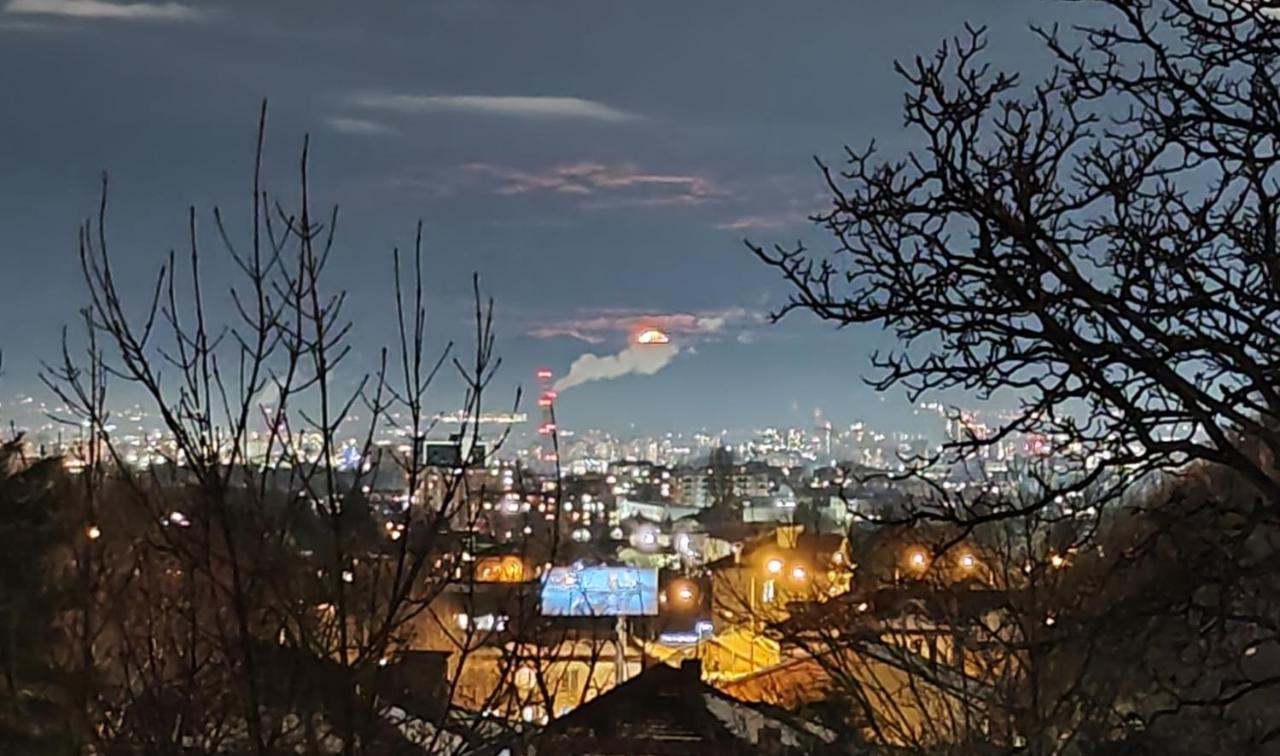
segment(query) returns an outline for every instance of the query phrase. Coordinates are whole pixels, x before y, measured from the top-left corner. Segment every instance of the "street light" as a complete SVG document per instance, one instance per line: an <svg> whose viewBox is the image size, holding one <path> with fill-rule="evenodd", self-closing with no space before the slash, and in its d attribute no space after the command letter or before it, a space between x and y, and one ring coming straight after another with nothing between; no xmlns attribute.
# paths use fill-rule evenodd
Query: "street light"
<svg viewBox="0 0 1280 756"><path fill-rule="evenodd" d="M771 574L778 575L783 571L784 564L782 559L776 557L769 559L766 563L766 570Z"/></svg>
<svg viewBox="0 0 1280 756"><path fill-rule="evenodd" d="M677 578L669 584L667 590L663 592L671 595L674 601L681 604L691 604L697 599L699 591L693 582L685 578Z"/></svg>
<svg viewBox="0 0 1280 756"><path fill-rule="evenodd" d="M971 570L975 567L977 563L975 558L972 554L966 553L960 556L959 562L961 567L966 571Z"/></svg>
<svg viewBox="0 0 1280 756"><path fill-rule="evenodd" d="M908 563L914 570L922 571L926 569L929 561L925 552L921 549L916 548L910 551L908 555Z"/></svg>

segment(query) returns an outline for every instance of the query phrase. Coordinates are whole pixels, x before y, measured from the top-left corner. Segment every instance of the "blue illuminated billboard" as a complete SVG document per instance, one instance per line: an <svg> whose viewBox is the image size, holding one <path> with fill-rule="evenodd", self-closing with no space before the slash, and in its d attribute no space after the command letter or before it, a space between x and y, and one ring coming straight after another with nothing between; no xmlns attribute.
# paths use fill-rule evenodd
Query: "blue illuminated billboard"
<svg viewBox="0 0 1280 756"><path fill-rule="evenodd" d="M658 611L658 576L655 568L590 566L592 567L554 567L544 576L541 593L541 611L544 616L629 616L656 615Z"/></svg>

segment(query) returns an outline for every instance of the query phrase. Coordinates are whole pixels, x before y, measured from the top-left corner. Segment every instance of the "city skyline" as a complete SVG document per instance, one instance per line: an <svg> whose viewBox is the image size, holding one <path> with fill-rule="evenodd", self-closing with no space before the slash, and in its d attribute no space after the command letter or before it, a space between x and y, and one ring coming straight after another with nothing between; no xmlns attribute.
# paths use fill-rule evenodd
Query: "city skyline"
<svg viewBox="0 0 1280 756"><path fill-rule="evenodd" d="M261 97L270 100L267 174L271 189L290 197L302 135L310 132L316 203L343 206L331 285L349 288L355 364L370 366L392 330L390 250L411 246L415 220L425 222L434 335L464 339L471 271L496 299L498 351L505 361L491 402L508 405L518 384L531 391L533 370L546 366L562 377L583 355L617 356L638 323L660 324L673 334L672 356L651 372L580 384L562 393L557 410L573 426L649 433L674 427L736 428L807 423L813 416L886 425L911 416L898 395L877 396L861 383L871 351L896 346L894 335L863 328L846 335L799 316L771 326L767 314L785 302L786 290L742 245L743 236L761 243L826 242L803 218L828 202L812 154L838 160L843 147L876 139L887 152L902 149L894 114L902 86L889 61L928 53L939 38L962 32L964 23L991 24L1003 42L992 53L1023 69L1044 58L1025 24L1069 12L1053 4L987 3L975 8L935 2L908 10L871 3L824 3L784 12L764 3L734 4L732 13L677 14L661 4L607 9L584 3L534 11L513 3L402 5L377 18L352 18L337 4L308 5L304 30L286 6L188 3L146 4L21 0L0 5L0 66L23 73L0 86L19 113L0 125L0 244L11 251L0 287L0 318L24 324L24 337L7 343L2 395L39 394L38 364L57 357L59 335L85 298L76 266L75 226L95 210L99 170L111 173L109 229L116 264L124 276L146 282L169 248L183 249L187 205L198 208L211 281L225 288L229 266L217 253L210 211L215 204L241 219L250 175L255 114ZM439 409L457 403L448 380L441 383ZM708 44L726 34L737 43Z"/></svg>
<svg viewBox="0 0 1280 756"><path fill-rule="evenodd" d="M0 752L7 756L166 754L217 756L600 756L670 755L889 756L1280 753L1280 196L1280 3L1206 0L734 0L388 0L0 0L0 258L0 694Z"/></svg>

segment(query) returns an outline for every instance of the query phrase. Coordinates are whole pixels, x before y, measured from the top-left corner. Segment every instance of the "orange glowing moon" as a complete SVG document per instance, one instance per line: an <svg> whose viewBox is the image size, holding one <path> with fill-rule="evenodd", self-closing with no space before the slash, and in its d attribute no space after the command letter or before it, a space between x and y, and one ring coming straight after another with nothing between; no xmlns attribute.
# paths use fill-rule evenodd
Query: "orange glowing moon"
<svg viewBox="0 0 1280 756"><path fill-rule="evenodd" d="M660 329L651 327L641 330L637 335L635 340L638 345L664 345L670 343L670 339L666 333Z"/></svg>

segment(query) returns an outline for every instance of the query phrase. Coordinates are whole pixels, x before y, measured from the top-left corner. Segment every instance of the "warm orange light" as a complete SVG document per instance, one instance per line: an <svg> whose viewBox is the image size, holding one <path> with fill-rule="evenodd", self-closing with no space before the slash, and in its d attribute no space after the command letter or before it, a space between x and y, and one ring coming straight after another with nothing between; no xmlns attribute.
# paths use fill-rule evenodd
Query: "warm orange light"
<svg viewBox="0 0 1280 756"><path fill-rule="evenodd" d="M779 575L782 571L784 566L782 559L776 557L769 559L766 563L766 570L771 574Z"/></svg>
<svg viewBox="0 0 1280 756"><path fill-rule="evenodd" d="M796 581L803 581L807 578L807 573L804 567L799 565L793 567L791 574L792 579Z"/></svg>
<svg viewBox="0 0 1280 756"><path fill-rule="evenodd" d="M687 602L694 600L696 593L688 581L678 581L675 586L676 590L676 597L682 601Z"/></svg>
<svg viewBox="0 0 1280 756"><path fill-rule="evenodd" d="M908 553L908 564L913 568L919 570L924 570L928 565L928 557L924 551L920 549L914 549Z"/></svg>
<svg viewBox="0 0 1280 756"><path fill-rule="evenodd" d="M971 570L976 566L977 562L975 558L972 554L965 553L960 556L959 562L961 567L966 570Z"/></svg>
<svg viewBox="0 0 1280 756"><path fill-rule="evenodd" d="M522 560L515 556L504 556L502 557L487 557L478 561L476 571L476 581L481 582L501 582L506 583L521 582L524 578L525 569Z"/></svg>

